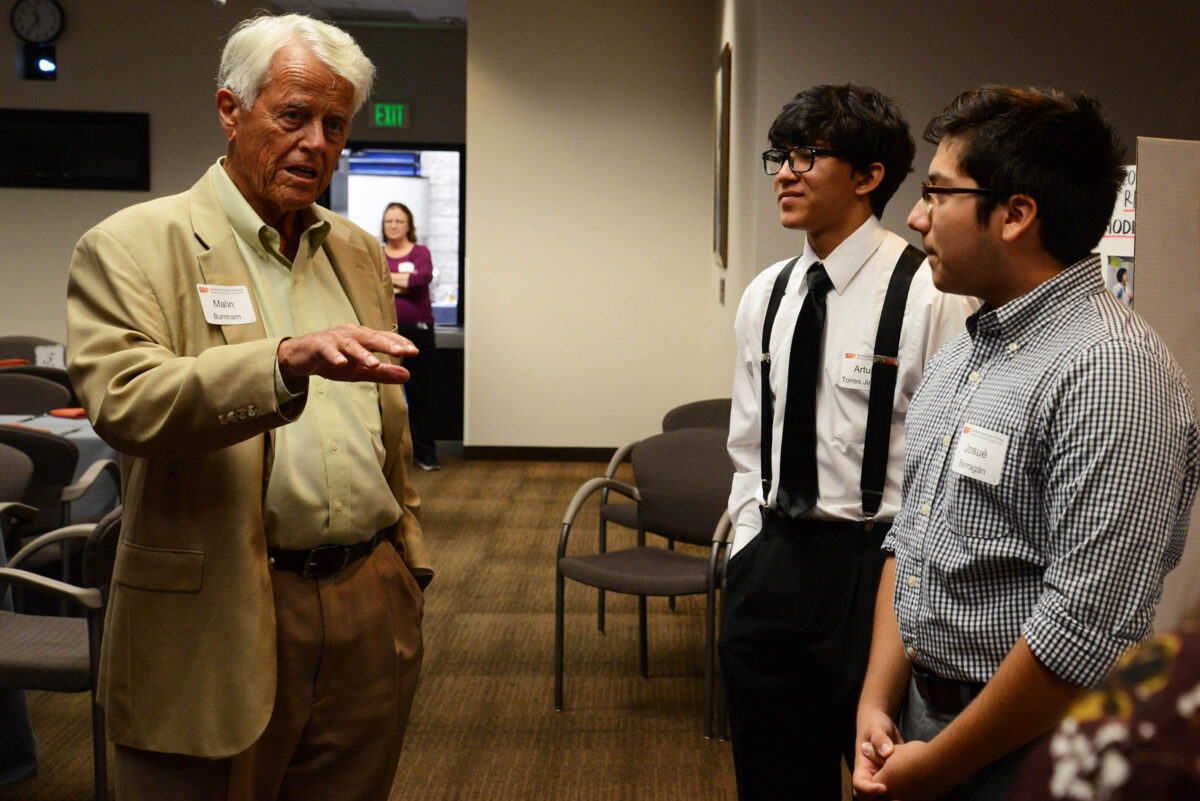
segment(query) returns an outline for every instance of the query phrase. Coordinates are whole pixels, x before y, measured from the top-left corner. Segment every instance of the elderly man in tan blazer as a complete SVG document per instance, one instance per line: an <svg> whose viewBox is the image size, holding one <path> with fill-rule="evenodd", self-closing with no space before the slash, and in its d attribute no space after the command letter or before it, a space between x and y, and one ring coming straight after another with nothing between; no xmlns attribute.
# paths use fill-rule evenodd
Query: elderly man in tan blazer
<svg viewBox="0 0 1200 801"><path fill-rule="evenodd" d="M228 151L188 192L127 208L88 231L76 248L70 271L68 358L71 376L99 434L122 453L125 508L101 659L100 697L116 749L119 798L384 799L389 795L422 656L422 590L432 575L421 538L417 499L406 474L411 454L400 359L417 351L396 333L392 286L375 237L315 204L338 163L352 115L368 96L375 69L348 34L305 16L250 19L234 29L223 52L216 103Z"/></svg>

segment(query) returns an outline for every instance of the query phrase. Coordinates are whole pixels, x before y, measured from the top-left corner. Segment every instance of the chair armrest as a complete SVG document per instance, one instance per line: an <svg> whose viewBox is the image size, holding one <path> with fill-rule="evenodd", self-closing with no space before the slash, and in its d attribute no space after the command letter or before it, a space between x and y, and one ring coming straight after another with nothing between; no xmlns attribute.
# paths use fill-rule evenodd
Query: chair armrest
<svg viewBox="0 0 1200 801"><path fill-rule="evenodd" d="M711 593L723 585L726 566L728 562L728 540L732 525L728 512L725 510L714 531L710 552L708 571L709 592Z"/></svg>
<svg viewBox="0 0 1200 801"><path fill-rule="evenodd" d="M637 488L609 477L597 477L587 481L579 488L570 502L563 519L563 525L572 525L580 509L589 497L597 491L606 489L616 491L636 501L641 501L640 495Z"/></svg>
<svg viewBox="0 0 1200 801"><path fill-rule="evenodd" d="M712 542L727 545L732 526L731 519L727 510L726 510L719 521L713 534Z"/></svg>
<svg viewBox="0 0 1200 801"><path fill-rule="evenodd" d="M72 601L89 609L100 609L103 605L102 597L99 589L78 587L67 583L26 571L7 567L0 567L0 584L9 583L27 586L48 594Z"/></svg>
<svg viewBox="0 0 1200 801"><path fill-rule="evenodd" d="M558 551L559 560L565 556L569 532L580 509L590 496L600 490L613 490L629 497L635 501L641 501L640 494L636 488L632 486L608 477L598 477L587 480L577 491L569 504L562 523Z"/></svg>
<svg viewBox="0 0 1200 801"><path fill-rule="evenodd" d="M609 462L604 475L605 478L612 478L621 464L627 460L634 447L637 445L640 440L635 440L624 445L617 449Z"/></svg>
<svg viewBox="0 0 1200 801"><path fill-rule="evenodd" d="M16 502L5 502L0 504L0 516L8 516L16 519L22 522L32 522L37 519L38 511L35 507Z"/></svg>
<svg viewBox="0 0 1200 801"><path fill-rule="evenodd" d="M16 568L34 552L46 546L62 540L76 538L86 539L96 527L96 523L82 523L68 526L54 530L38 536L29 542L9 559L9 568Z"/></svg>
<svg viewBox="0 0 1200 801"><path fill-rule="evenodd" d="M60 499L65 502L73 501L83 496L103 473L110 471L119 489L121 482L120 466L112 460L99 460L91 464L78 481L64 488Z"/></svg>

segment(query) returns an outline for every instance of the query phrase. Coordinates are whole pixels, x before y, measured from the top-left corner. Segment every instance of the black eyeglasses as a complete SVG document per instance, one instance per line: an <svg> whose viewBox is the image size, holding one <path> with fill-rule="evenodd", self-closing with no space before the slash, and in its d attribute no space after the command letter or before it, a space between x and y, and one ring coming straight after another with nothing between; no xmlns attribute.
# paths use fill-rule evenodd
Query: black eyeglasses
<svg viewBox="0 0 1200 801"><path fill-rule="evenodd" d="M921 182L921 193L925 214L931 214L934 204L931 196L941 194L958 194L991 195L997 194L997 190L987 188L971 187L951 187L932 185L926 182Z"/></svg>
<svg viewBox="0 0 1200 801"><path fill-rule="evenodd" d="M797 175L812 170L816 155L824 155L838 157L844 157L849 155L845 152L810 146L797 146L785 151L780 149L771 149L762 153L764 169L767 175L775 175L779 173L784 163L787 163L791 171Z"/></svg>

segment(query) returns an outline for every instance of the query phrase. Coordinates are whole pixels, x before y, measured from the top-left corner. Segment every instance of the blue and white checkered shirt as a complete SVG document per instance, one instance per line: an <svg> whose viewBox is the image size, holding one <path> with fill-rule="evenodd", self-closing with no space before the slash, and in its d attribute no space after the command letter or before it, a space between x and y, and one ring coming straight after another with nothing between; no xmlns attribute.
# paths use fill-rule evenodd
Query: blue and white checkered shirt
<svg viewBox="0 0 1200 801"><path fill-rule="evenodd" d="M1148 635L1164 577L1181 558L1200 471L1198 434L1193 398L1185 377L1155 331L1103 287L1097 256L1076 263L1032 291L994 310L986 304L968 320L968 330L933 357L908 411L902 508L883 546L896 554L895 610L908 659L946 678L986 683L1021 635L1040 662L1059 677L1083 687L1097 684L1125 648Z"/></svg>

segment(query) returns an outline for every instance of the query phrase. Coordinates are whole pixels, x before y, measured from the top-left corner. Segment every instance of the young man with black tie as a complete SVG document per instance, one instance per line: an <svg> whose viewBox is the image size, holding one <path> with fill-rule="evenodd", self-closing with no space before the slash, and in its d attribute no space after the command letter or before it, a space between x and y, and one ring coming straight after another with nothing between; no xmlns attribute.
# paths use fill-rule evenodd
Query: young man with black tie
<svg viewBox="0 0 1200 801"><path fill-rule="evenodd" d="M720 654L729 704L739 795L742 801L841 798L840 755L853 765L856 702L868 655L875 595L884 558L879 546L899 506L904 412L928 360L941 345L958 334L973 306L966 298L944 295L934 288L922 253L880 225L878 217L910 170L915 149L908 127L890 100L874 90L848 85L813 87L786 104L770 129L764 167L773 180L783 226L806 234L801 255L775 264L757 276L743 295L735 321L737 348L729 442L735 473L729 508L734 527L723 614Z"/></svg>

